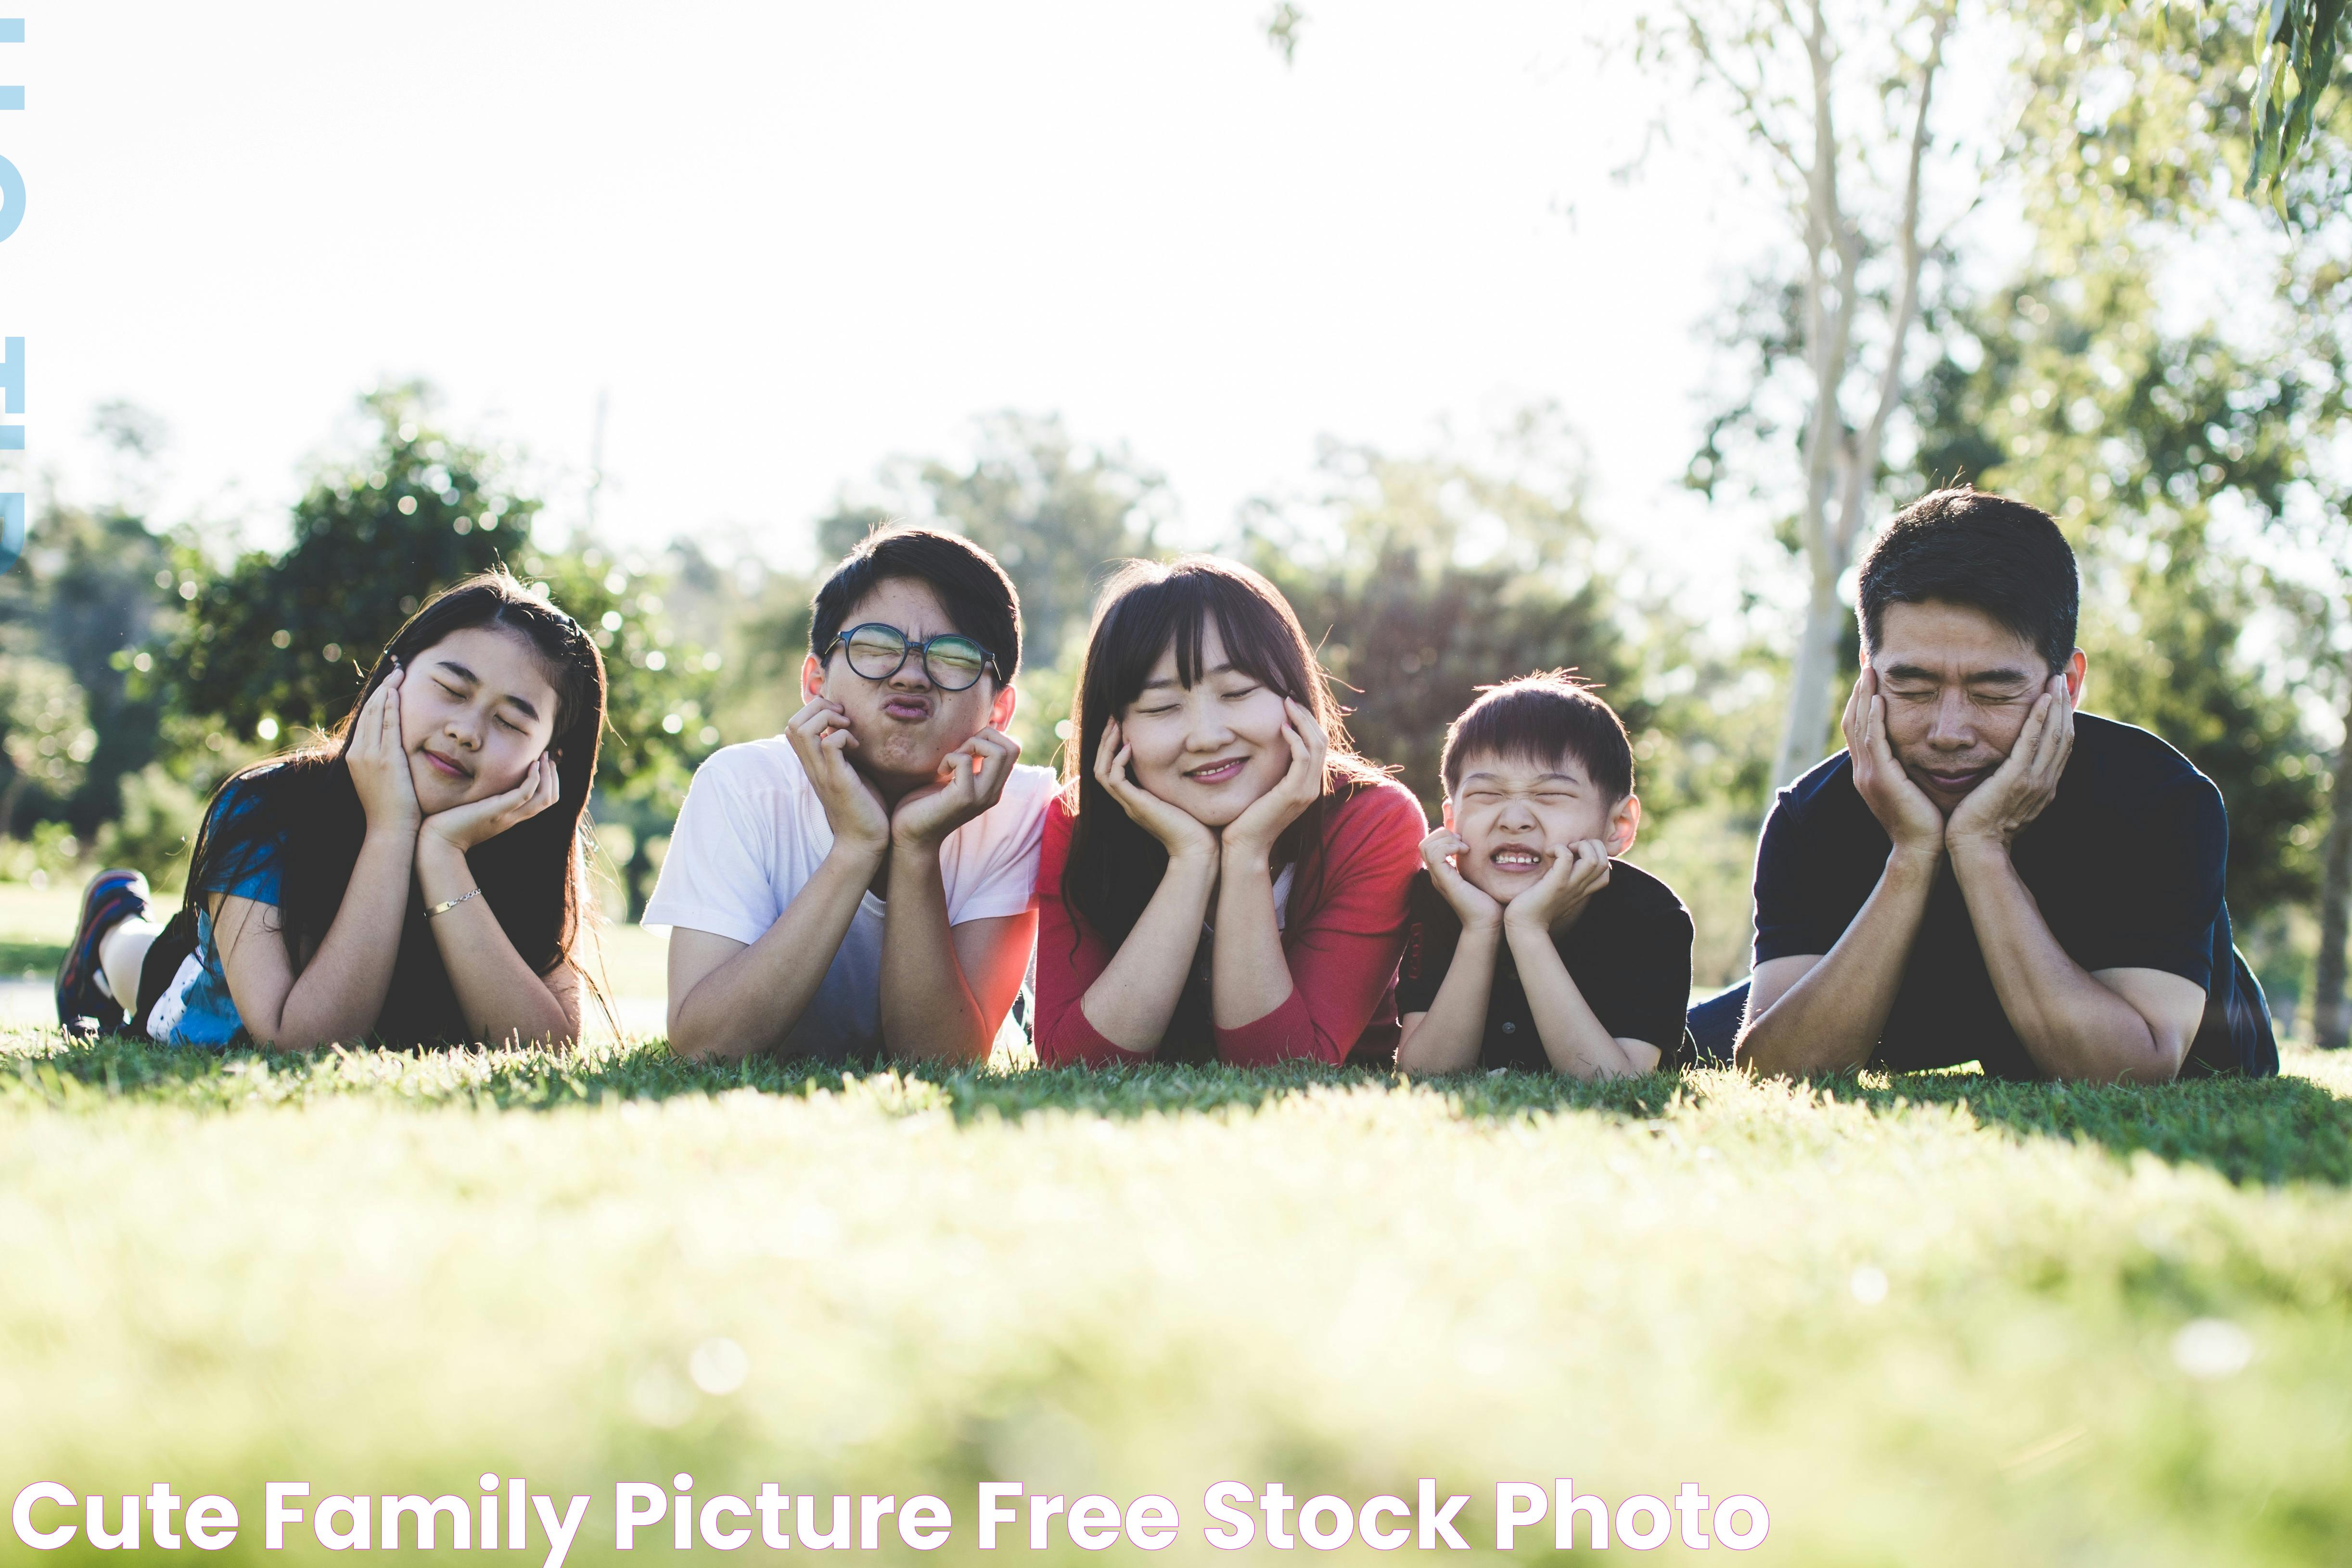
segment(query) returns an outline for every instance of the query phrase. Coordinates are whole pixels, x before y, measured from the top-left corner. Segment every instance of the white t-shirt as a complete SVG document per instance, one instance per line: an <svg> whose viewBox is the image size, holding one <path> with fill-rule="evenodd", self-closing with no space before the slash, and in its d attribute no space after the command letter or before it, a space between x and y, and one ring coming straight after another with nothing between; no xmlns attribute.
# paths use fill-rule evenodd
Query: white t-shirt
<svg viewBox="0 0 2352 1568"><path fill-rule="evenodd" d="M781 736L722 748L698 768L680 812L644 925L702 930L750 945L764 936L822 863L834 842L824 808L788 740ZM996 805L950 834L941 847L940 866L950 925L1014 915L1032 909L1044 821L1057 785L1050 769L1016 764ZM835 1057L880 1048L879 974L887 904L866 890L820 988L783 1044L784 1054Z"/></svg>

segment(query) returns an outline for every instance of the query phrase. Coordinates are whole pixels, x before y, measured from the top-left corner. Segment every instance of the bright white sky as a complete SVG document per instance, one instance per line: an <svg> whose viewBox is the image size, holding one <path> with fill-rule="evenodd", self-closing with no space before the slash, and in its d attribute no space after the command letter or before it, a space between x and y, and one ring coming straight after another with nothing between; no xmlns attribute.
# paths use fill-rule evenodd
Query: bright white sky
<svg viewBox="0 0 2352 1568"><path fill-rule="evenodd" d="M649 543L680 531L801 559L813 517L888 454L954 452L983 410L1060 411L1082 441L1124 442L1171 476L1193 538L1222 534L1241 498L1303 481L1319 434L1411 449L1532 397L1556 398L1591 443L1601 516L1677 558L1722 559L1726 527L1672 487L1691 448L1708 356L1693 331L1741 254L1736 188L1666 159L1630 185L1612 183L1660 89L1587 47L1581 8L1530 0L1333 0L1316 5L1294 69L1263 40L1264 1L629 5L596 0L408 0L396 7L282 0L6 0L28 42L0 48L0 81L27 85L27 110L0 118L0 147L26 173L31 215L0 254L0 329L30 342L29 462L85 496L100 483L87 434L96 402L125 397L163 415L173 434L159 517L239 519L266 539L358 390L386 375L431 378L458 431L515 440L556 476L555 515L577 510L599 390L610 391L606 531Z"/></svg>

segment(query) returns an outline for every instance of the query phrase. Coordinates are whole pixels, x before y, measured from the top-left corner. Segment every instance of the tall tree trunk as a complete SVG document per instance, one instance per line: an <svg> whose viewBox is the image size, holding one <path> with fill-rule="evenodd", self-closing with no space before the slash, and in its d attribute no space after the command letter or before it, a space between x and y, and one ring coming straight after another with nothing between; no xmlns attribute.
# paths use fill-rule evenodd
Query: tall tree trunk
<svg viewBox="0 0 2352 1568"><path fill-rule="evenodd" d="M1805 340L1814 401L1802 442L1806 489L1800 533L1811 578L1805 622L1796 652L1787 721L1777 750L1770 783L1776 789L1793 780L1822 757L1829 734L1838 647L1847 612L1836 596L1836 583L1851 562L1877 478L1887 427L1906 389L1905 358L1916 308L1924 253L1919 238L1922 180L1934 89L1955 7L1948 2L1937 9L1917 78L1901 210L1895 236L1900 274L1873 411L1860 429L1849 429L1842 400L1854 355L1853 325L1863 297L1857 276L1866 246L1844 211L1837 183L1839 146L1832 118L1832 73L1836 53L1828 39L1821 0L1813 0L1807 45L1813 92L1814 159L1807 172ZM1836 257L1835 308L1828 303L1828 258Z"/></svg>
<svg viewBox="0 0 2352 1568"><path fill-rule="evenodd" d="M1822 758L1828 737L1830 700L1839 643L1848 612L1837 597L1835 587L1841 566L1825 571L1820 569L1827 563L1817 556L1803 627L1795 653L1790 708L1774 762L1770 783L1775 789L1795 779Z"/></svg>
<svg viewBox="0 0 2352 1568"><path fill-rule="evenodd" d="M2332 786L2329 831L2325 846L2320 906L2320 936L2314 986L2314 1040L2321 1049L2340 1050L2352 1042L2352 1002L2347 996L2347 925L2352 925L2352 695L2347 696L2346 736L2338 752Z"/></svg>

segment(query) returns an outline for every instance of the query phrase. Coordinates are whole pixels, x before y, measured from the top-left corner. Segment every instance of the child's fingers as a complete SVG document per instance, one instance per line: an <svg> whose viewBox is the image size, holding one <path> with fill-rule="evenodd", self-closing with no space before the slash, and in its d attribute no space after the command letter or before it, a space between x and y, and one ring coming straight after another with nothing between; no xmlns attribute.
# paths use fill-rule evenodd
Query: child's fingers
<svg viewBox="0 0 2352 1568"><path fill-rule="evenodd" d="M1466 852L1466 843L1448 830L1440 830L1425 838L1421 847L1423 859L1434 877L1459 876L1458 868L1453 864L1450 856Z"/></svg>

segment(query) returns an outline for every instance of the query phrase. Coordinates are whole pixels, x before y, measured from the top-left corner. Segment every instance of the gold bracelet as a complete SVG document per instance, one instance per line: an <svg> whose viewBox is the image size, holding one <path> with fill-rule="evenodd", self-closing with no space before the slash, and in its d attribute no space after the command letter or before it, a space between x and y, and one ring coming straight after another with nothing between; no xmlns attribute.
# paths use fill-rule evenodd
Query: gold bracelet
<svg viewBox="0 0 2352 1568"><path fill-rule="evenodd" d="M427 919L437 916L469 900L480 895L481 888L478 887L459 896L431 906L425 913Z"/></svg>

